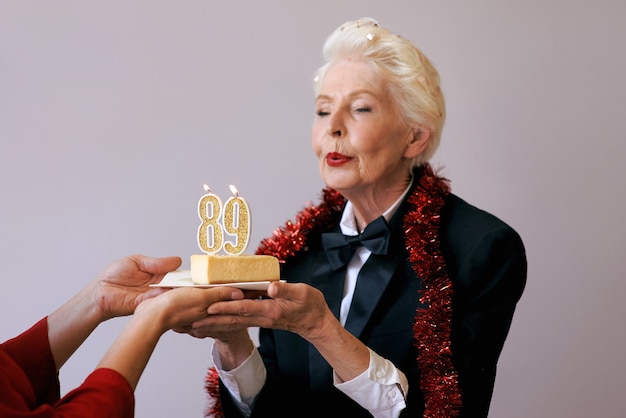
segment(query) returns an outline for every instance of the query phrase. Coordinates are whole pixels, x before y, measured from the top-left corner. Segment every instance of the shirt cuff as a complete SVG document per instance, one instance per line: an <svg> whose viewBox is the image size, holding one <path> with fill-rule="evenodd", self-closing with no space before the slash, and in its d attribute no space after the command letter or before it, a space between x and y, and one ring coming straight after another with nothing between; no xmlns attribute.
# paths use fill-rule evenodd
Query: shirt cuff
<svg viewBox="0 0 626 418"><path fill-rule="evenodd" d="M378 355L370 349L370 359L369 368L361 374L350 381L342 382L337 375L333 372L334 385L340 390L370 412L374 417L383 418L398 417L400 413L406 406L406 394L408 390L408 382L406 376L394 366L392 362Z"/></svg>
<svg viewBox="0 0 626 418"><path fill-rule="evenodd" d="M246 416L250 416L252 406L256 397L261 390L265 383L266 377L266 369L261 357L256 347L253 350L249 357L240 365L236 368L229 371L223 370L218 351L214 344L211 355L214 365L224 386L226 387L241 410Z"/></svg>

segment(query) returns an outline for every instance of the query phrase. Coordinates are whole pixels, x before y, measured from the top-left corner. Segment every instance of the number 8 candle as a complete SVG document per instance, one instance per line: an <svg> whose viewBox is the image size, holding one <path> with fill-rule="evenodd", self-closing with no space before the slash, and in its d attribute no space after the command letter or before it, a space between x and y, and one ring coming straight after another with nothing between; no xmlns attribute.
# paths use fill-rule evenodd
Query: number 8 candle
<svg viewBox="0 0 626 418"><path fill-rule="evenodd" d="M202 222L199 227L197 237L199 247L205 254L212 254L216 253L222 248L223 242L223 231L218 221L221 215L222 203L218 196L212 193L209 188L205 183L204 188L207 193L202 196L198 204L198 213Z"/></svg>
<svg viewBox="0 0 626 418"><path fill-rule="evenodd" d="M231 255L237 255L242 253L247 247L249 240L251 226L250 217L250 211L246 201L239 197L237 189L231 184L230 189L234 196L228 199L224 207L223 224L225 232L236 237L236 246L227 241L224 246L224 251Z"/></svg>

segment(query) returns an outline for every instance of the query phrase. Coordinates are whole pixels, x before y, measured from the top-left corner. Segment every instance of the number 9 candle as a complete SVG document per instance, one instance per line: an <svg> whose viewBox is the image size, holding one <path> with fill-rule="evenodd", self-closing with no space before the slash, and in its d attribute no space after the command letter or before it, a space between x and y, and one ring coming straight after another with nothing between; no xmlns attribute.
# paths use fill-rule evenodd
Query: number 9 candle
<svg viewBox="0 0 626 418"><path fill-rule="evenodd" d="M228 234L236 237L235 245L229 242L225 242L224 250L227 254L234 255L241 254L246 248L249 241L251 225L250 218L250 210L246 202L243 198L239 197L237 189L231 184L230 189L234 196L228 199L224 207L223 221L224 231Z"/></svg>
<svg viewBox="0 0 626 418"><path fill-rule="evenodd" d="M211 192L209 187L205 183L204 188L207 193L200 198L198 205L198 214L202 222L199 227L197 237L199 247L205 254L215 254L222 248L223 242L223 232L221 226L218 222L221 214L222 207L222 203L219 197Z"/></svg>

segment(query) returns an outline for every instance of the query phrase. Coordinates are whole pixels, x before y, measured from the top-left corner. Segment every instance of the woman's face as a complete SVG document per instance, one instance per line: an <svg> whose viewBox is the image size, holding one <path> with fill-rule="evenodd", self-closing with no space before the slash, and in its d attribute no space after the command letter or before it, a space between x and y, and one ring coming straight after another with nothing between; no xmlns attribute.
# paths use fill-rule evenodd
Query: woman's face
<svg viewBox="0 0 626 418"><path fill-rule="evenodd" d="M336 63L329 68L322 82L315 104L316 112L312 132L312 147L318 159L321 177L327 185L339 191L352 201L354 196L364 195L373 196L373 191L378 196L399 185L406 187L409 178L410 162L407 147L414 137L414 130L402 121L398 107L385 82L375 69L367 63L359 60L345 59Z"/></svg>

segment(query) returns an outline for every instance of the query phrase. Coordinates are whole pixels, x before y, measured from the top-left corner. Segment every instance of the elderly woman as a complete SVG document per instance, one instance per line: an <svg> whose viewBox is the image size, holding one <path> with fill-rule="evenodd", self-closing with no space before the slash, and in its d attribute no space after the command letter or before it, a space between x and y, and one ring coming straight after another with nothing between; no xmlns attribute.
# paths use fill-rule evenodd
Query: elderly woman
<svg viewBox="0 0 626 418"><path fill-rule="evenodd" d="M282 261L281 274L287 283L271 283L266 299L217 302L208 309L209 318L195 323L191 335L215 338L212 367L207 377L207 390L212 401L206 416L313 417L417 417L487 416L496 373L496 365L518 301L525 287L527 266L524 246L518 234L500 219L473 206L450 192L449 182L432 170L428 162L438 146L445 117L445 106L436 69L412 43L380 27L376 21L366 18L344 24L330 35L324 46L325 63L315 76L316 112L311 139L325 185L320 205L308 207L262 243L256 253L275 255ZM259 347L254 347L246 328L260 326Z"/></svg>

